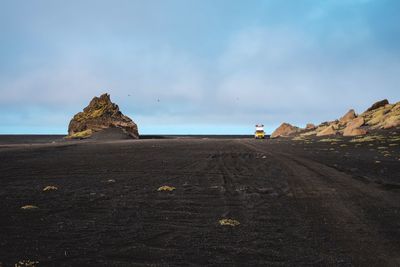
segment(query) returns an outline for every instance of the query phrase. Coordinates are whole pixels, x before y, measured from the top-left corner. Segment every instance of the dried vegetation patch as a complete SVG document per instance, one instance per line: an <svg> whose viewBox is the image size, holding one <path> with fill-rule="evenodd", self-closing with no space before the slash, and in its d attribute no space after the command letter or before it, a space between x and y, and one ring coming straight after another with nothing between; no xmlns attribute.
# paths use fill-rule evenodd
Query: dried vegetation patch
<svg viewBox="0 0 400 267"><path fill-rule="evenodd" d="M223 226L230 226L234 227L240 225L240 222L236 220L232 219L225 219L227 218L219 220L219 224Z"/></svg>
<svg viewBox="0 0 400 267"><path fill-rule="evenodd" d="M175 190L176 188L172 186L165 185L160 187L156 190L159 191L165 191L170 192Z"/></svg>

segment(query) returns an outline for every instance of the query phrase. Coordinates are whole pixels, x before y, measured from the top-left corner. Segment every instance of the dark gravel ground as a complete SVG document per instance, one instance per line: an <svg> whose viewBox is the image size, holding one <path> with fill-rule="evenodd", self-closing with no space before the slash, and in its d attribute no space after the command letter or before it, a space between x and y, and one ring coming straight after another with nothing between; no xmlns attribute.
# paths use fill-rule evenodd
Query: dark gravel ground
<svg viewBox="0 0 400 267"><path fill-rule="evenodd" d="M248 138L172 138L139 140L58 142L50 137L43 137L46 142L15 136L11 141L0 136L0 261L2 266L12 266L22 260L37 262L37 266L303 266L400 266L400 141L397 133L386 131L378 135L384 135L383 139L370 142L353 142L349 137L330 140L326 138L311 138L304 140L255 140ZM224 218L238 220L239 226L221 226L218 221ZM158 188L164 185L175 186L173 192L158 192ZM43 192L43 188L49 185L55 185L59 190ZM39 208L32 210L21 210L23 205L34 205Z"/></svg>

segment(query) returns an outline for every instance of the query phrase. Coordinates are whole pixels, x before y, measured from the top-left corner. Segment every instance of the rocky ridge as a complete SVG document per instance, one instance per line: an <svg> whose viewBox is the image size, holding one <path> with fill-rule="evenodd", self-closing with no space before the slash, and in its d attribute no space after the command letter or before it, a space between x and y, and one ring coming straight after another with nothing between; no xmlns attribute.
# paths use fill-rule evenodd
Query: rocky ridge
<svg viewBox="0 0 400 267"><path fill-rule="evenodd" d="M363 113L357 115L353 109L351 109L339 119L334 121L324 122L317 126L313 127L309 123L304 129L285 123L278 127L271 136L271 138L282 137L308 136L312 135L321 136L337 135L350 136L355 136L364 135L371 131L379 129L388 129L400 126L400 102L393 104L391 104L385 99L375 103Z"/></svg>

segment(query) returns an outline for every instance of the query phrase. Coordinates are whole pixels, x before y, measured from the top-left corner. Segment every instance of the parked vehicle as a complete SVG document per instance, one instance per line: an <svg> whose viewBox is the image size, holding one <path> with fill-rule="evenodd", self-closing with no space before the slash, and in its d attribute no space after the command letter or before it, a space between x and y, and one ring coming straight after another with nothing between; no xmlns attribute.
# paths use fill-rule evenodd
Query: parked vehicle
<svg viewBox="0 0 400 267"><path fill-rule="evenodd" d="M264 125L260 124L259 126L257 123L255 133L255 139L264 139L265 137Z"/></svg>

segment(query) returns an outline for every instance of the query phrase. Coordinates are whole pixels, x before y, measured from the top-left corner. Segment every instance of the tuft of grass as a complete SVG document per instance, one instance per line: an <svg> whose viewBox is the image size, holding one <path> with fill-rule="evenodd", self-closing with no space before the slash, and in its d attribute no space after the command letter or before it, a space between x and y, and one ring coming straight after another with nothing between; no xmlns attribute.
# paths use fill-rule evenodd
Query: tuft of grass
<svg viewBox="0 0 400 267"><path fill-rule="evenodd" d="M388 140L395 142L400 141L400 136L396 137L392 137Z"/></svg>
<svg viewBox="0 0 400 267"><path fill-rule="evenodd" d="M176 188L172 186L165 185L160 187L156 190L159 191L166 191L170 192L175 190Z"/></svg>
<svg viewBox="0 0 400 267"><path fill-rule="evenodd" d="M38 209L38 207L34 205L24 205L26 206L22 206L21 209L24 210L33 210Z"/></svg>
<svg viewBox="0 0 400 267"><path fill-rule="evenodd" d="M371 136L365 136L356 138L352 138L354 139L350 140L350 142L360 143L361 142L371 142L379 140L384 140L384 136L374 135L369 135Z"/></svg>
<svg viewBox="0 0 400 267"><path fill-rule="evenodd" d="M325 138L318 141L319 142L340 142L341 140L337 138Z"/></svg>
<svg viewBox="0 0 400 267"><path fill-rule="evenodd" d="M38 266L39 261L23 260L18 261L20 262L15 263L14 267L34 267Z"/></svg>
<svg viewBox="0 0 400 267"><path fill-rule="evenodd" d="M341 144L340 147L347 147L347 144Z"/></svg>
<svg viewBox="0 0 400 267"><path fill-rule="evenodd" d="M86 130L72 134L72 135L67 136L67 138L74 139L85 139L90 137L93 133L93 131L91 129L87 129L89 130Z"/></svg>
<svg viewBox="0 0 400 267"><path fill-rule="evenodd" d="M240 225L240 222L236 220L232 219L225 218L220 220L219 219L219 224L223 226L230 226L234 227Z"/></svg>
<svg viewBox="0 0 400 267"><path fill-rule="evenodd" d="M58 190L58 187L50 185L51 186L46 186L43 190L44 192L49 191L53 191Z"/></svg>

